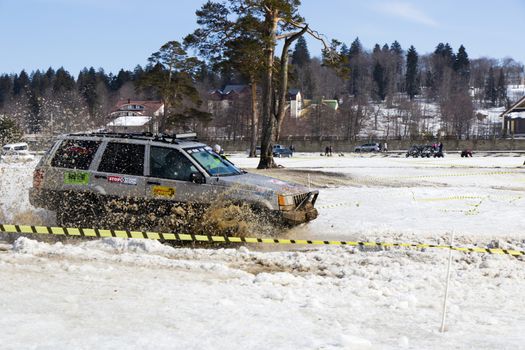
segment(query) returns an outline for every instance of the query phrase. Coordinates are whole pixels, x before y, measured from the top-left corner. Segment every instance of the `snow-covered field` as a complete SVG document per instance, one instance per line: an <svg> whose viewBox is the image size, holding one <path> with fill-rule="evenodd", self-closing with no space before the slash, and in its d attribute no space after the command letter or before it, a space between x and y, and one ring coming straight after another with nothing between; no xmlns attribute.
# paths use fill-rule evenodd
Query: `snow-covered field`
<svg viewBox="0 0 525 350"><path fill-rule="evenodd" d="M72 348L231 349L445 349L452 348L511 349L523 348L525 323L525 258L453 252L447 332L439 333L448 252L440 250L421 251L402 249L363 251L349 247L313 246L298 248L279 246L248 246L217 249L172 248L153 241L111 239L70 243L45 243L21 237L13 243L0 243L0 348L68 349ZM377 156L323 157L300 153L295 158L278 160L285 168L273 171L273 175L320 187L319 219L281 234L287 237L306 238L447 243L452 231L458 245L488 245L525 250L525 170L522 157L478 157L467 159L451 156L441 159L411 159ZM30 224L53 224L53 215L31 208L26 198L34 163L12 165L0 164L0 221ZM255 168L257 160L232 155L234 162L245 168Z"/></svg>

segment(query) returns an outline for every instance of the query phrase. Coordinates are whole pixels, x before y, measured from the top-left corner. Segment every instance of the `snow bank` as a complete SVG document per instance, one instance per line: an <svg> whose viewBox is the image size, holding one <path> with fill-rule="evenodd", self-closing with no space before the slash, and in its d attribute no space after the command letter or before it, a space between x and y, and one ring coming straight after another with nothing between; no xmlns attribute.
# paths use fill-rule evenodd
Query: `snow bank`
<svg viewBox="0 0 525 350"><path fill-rule="evenodd" d="M453 259L446 333L439 333L448 252L443 250L380 249L363 251L350 247L301 247L258 245L211 249L174 248L154 241L110 239L47 243L21 236L11 244L0 244L0 320L2 347L10 349L26 348L233 349L432 349L455 348L521 348L524 341L525 273L523 258L453 252ZM457 157L424 160L354 156L327 158L303 154L290 159L278 160L286 167L281 173L303 183L308 183L308 173L316 181L326 181L320 190L318 219L281 234L288 237L357 240L447 242L453 230L460 244L476 244L524 249L523 220L525 175L520 157L462 159ZM36 212L27 201L27 189L31 184L31 168L0 164L0 212L9 220L16 219L20 212ZM257 160L233 156L233 161L244 167L255 167ZM37 223L28 215L23 223Z"/></svg>

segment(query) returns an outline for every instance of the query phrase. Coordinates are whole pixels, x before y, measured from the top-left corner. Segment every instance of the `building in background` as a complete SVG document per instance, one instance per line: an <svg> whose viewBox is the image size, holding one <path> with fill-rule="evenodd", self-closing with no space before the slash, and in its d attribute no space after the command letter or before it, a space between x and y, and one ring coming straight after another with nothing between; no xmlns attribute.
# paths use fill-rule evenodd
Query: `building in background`
<svg viewBox="0 0 525 350"><path fill-rule="evenodd" d="M525 137L525 96L524 96L508 109L501 114L503 126L503 133L508 136L515 137Z"/></svg>
<svg viewBox="0 0 525 350"><path fill-rule="evenodd" d="M162 116L164 112L164 104L160 101L145 101L126 99L128 100L119 100L112 111L109 115L110 122L106 126L106 130L113 132L147 132L158 133L158 126L157 117Z"/></svg>

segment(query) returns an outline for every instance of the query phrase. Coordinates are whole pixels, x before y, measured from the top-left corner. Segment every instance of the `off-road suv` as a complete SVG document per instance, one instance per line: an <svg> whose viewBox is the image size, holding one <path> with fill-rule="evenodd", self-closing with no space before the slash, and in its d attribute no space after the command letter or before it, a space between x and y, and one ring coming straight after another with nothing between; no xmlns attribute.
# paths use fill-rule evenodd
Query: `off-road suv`
<svg viewBox="0 0 525 350"><path fill-rule="evenodd" d="M106 216L108 204L125 202L127 206L135 208L137 213L146 213L150 210L182 204L193 204L205 207L217 201L228 201L269 213L280 222L295 225L317 218L317 211L314 207L319 191L311 191L303 186L260 175L250 174L236 167L233 163L214 152L211 147L180 135L171 137L140 134L90 133L61 135L35 168L33 179L33 186L29 191L31 205L56 211L58 225L87 224L87 219L95 224Z"/></svg>

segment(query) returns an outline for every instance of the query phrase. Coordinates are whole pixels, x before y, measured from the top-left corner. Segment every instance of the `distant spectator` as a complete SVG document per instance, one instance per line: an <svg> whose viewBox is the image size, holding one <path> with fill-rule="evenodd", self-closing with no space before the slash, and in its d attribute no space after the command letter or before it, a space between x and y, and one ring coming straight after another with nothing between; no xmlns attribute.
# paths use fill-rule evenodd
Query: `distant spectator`
<svg viewBox="0 0 525 350"><path fill-rule="evenodd" d="M387 152L388 150L388 146L386 141L383 145L383 152Z"/></svg>
<svg viewBox="0 0 525 350"><path fill-rule="evenodd" d="M472 150L470 149L463 149L461 153L461 157L472 157Z"/></svg>
<svg viewBox="0 0 525 350"><path fill-rule="evenodd" d="M434 158L439 157L437 158L442 158L444 157L443 150L444 146L443 146L442 142L440 142L435 145L436 149L434 153Z"/></svg>
<svg viewBox="0 0 525 350"><path fill-rule="evenodd" d="M329 147L329 156L332 156L333 149L331 145Z"/></svg>
<svg viewBox="0 0 525 350"><path fill-rule="evenodd" d="M325 156L328 156L330 151L330 147L328 146L326 146L325 149Z"/></svg>
<svg viewBox="0 0 525 350"><path fill-rule="evenodd" d="M382 144L380 143L378 143L378 148L379 152L382 152Z"/></svg>

